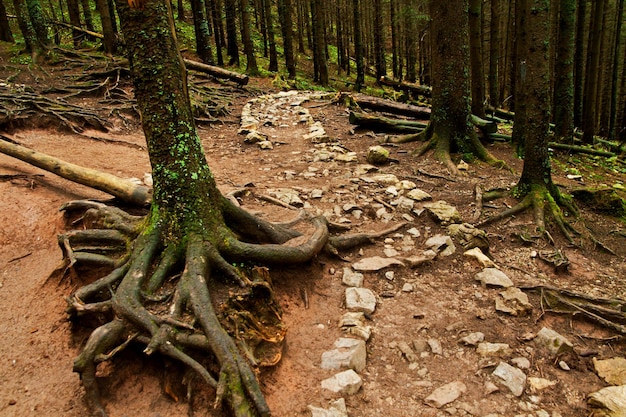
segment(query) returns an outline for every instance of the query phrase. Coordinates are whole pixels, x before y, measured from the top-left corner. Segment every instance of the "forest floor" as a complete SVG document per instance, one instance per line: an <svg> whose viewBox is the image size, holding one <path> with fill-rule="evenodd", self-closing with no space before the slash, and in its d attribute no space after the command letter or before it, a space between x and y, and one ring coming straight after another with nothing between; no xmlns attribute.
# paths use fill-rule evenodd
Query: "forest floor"
<svg viewBox="0 0 626 417"><path fill-rule="evenodd" d="M458 246L455 253L414 268L393 266L378 272L366 272L364 286L377 293L377 309L371 316L372 336L367 343L367 363L360 392L345 398L350 417L424 415L587 416L586 395L607 385L593 372L592 357L603 359L626 355L626 344L613 332L571 315L558 315L543 310L538 295L529 292L533 312L520 318L497 312L493 306L499 290L480 286L474 276L483 269ZM86 408L78 375L72 372L72 364L88 333L72 326L65 313L65 299L78 283L47 279L62 259L56 236L67 229L59 207L67 201L86 198L109 199L107 195L68 181L0 153L0 416L86 416ZM273 149L263 150L238 135L240 110L249 98L274 91L266 80L254 80L245 88L234 90L230 112L217 123L200 125L199 132L211 167L223 192L247 186L257 195L271 194L273 188L295 189L311 209L347 219L352 230L381 230L402 220L399 212L388 207L389 216L378 218L376 211L393 200L384 186L363 182L354 170L364 162L369 147L377 144L384 136L350 126L346 107L319 99L303 104L331 138L356 155L357 163L315 158L315 145L302 138L301 125L267 128L274 143ZM337 396L322 389L320 383L336 372L320 368L321 357L343 333L339 326L344 309L343 269L366 257L383 256L384 249L397 249L403 257L419 253L428 237L448 232L422 211L412 212L410 224L387 239L344 253L345 261L323 256L304 266L270 269L288 329L282 360L275 368L261 370L260 381L274 417L309 416L308 404L326 408ZM626 251L625 224L580 204L581 218L573 222L577 228L589 230L616 254L607 253L586 239L577 247L569 246L553 226L554 247L541 238L532 245L518 238L534 229L531 212L485 227L490 243L490 257L517 285L542 284L592 295L626 299ZM95 97L71 99L85 109L92 109L111 123L108 132L88 130L78 134L66 132L47 119L3 131L20 144L72 163L129 178L143 178L150 170L145 142L136 116L109 116ZM212 390L199 387L187 401L177 366L157 356L148 358L137 349L126 349L111 363L98 370L103 399L110 416L223 416L211 407ZM434 198L456 206L464 220L471 220L475 207L474 190L477 183L485 188L514 186L523 167L509 144L491 144L489 150L512 166L514 173L473 162L463 177L451 178L430 153L418 160L411 153L419 143L388 147L395 162L378 168L380 173L394 174L401 180L411 180ZM602 166L597 158L560 154L555 157L553 178L564 192L583 186L623 184L625 176ZM21 66L4 54L0 56L0 82L22 83L37 91L62 86L79 68L58 66L42 68ZM529 359L526 376L546 378L557 385L515 397L490 374L499 362L521 357ZM535 346L528 336L535 333L548 326L573 342L576 354L564 358L571 370L562 370L550 355ZM467 388L460 398L439 410L426 405L424 400L434 389L453 381L462 381ZM474 348L459 343L470 332L483 332L487 342L508 344L510 349L499 357L481 358ZM397 347L399 342L412 342L436 339L443 348L439 355L426 350L412 364ZM295 216L296 212L262 200L246 199L243 204L273 220ZM559 272L532 252L561 250L571 262L567 271ZM483 209L492 214L516 203L509 197ZM364 211L361 218L342 212L343 204L354 204ZM409 227L420 231L412 247L403 248ZM307 197L316 189L324 191L321 198ZM489 382L495 382L500 389L489 394ZM582 175L581 179L568 179L572 172ZM119 87L131 91L127 82Z"/></svg>

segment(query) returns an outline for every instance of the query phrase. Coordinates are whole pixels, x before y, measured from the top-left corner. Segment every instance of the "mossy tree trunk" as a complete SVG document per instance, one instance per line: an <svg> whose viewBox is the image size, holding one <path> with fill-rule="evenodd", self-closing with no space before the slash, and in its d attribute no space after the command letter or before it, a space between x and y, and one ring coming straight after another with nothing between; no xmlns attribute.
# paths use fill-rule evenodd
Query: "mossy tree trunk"
<svg viewBox="0 0 626 417"><path fill-rule="evenodd" d="M430 8L432 40L432 110L429 125L425 131L417 135L415 139L428 141L417 153L421 155L431 148L435 148L435 156L444 163L451 173L458 174L458 170L451 159L451 151L461 152L465 158L474 157L492 164L504 164L495 159L484 147L479 140L471 122L470 99L470 74L468 0L458 0L444 1L430 0Z"/></svg>
<svg viewBox="0 0 626 417"><path fill-rule="evenodd" d="M549 211L565 236L571 241L570 228L560 207L565 206L571 214L577 214L575 209L561 194L552 180L550 159L548 149L550 110L550 74L549 70L550 54L550 0L526 0L523 8L517 8L515 12L524 14L526 31L518 50L520 54L518 58L524 61L522 81L526 91L521 102L519 95L516 102L525 108L524 113L516 112L515 125L519 125L524 133L524 164L522 173L513 193L522 199L517 205L490 218L480 224L486 224L529 209L533 210L538 231L542 234L546 232L544 211Z"/></svg>

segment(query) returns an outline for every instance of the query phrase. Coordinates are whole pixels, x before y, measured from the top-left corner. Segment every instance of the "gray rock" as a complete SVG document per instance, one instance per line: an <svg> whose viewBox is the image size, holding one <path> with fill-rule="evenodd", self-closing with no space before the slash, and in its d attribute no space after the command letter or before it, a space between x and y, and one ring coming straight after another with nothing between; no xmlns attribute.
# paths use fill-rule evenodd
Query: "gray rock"
<svg viewBox="0 0 626 417"><path fill-rule="evenodd" d="M376 307L376 298L374 294L371 290L364 288L348 287L345 292L346 302L346 308L353 311L359 311L370 314L374 312Z"/></svg>
<svg viewBox="0 0 626 417"><path fill-rule="evenodd" d="M436 201L438 202L424 204L424 207L428 212L434 220L444 225L448 225L454 223L461 223L461 216L456 207L450 205L444 201Z"/></svg>
<svg viewBox="0 0 626 417"><path fill-rule="evenodd" d="M443 257L449 256L455 253L456 248L450 236L438 234L430 238L425 242L425 246L429 249L434 251L439 255Z"/></svg>
<svg viewBox="0 0 626 417"><path fill-rule="evenodd" d="M417 362L419 358L407 342L401 341L397 343L398 350L399 349L402 353L403 355L409 362L414 363L412 362Z"/></svg>
<svg viewBox="0 0 626 417"><path fill-rule="evenodd" d="M399 182L398 177L393 174L376 174L378 175L374 175L370 178L375 182L385 185L394 185Z"/></svg>
<svg viewBox="0 0 626 417"><path fill-rule="evenodd" d="M420 189L411 189L408 193L407 191L406 197L419 202L424 201L432 200L432 196L424 191Z"/></svg>
<svg viewBox="0 0 626 417"><path fill-rule="evenodd" d="M478 344L477 349L477 353L481 356L485 357L496 356L503 356L507 355L511 353L511 349L509 345L504 343L497 343L483 342Z"/></svg>
<svg viewBox="0 0 626 417"><path fill-rule="evenodd" d="M443 349L441 344L438 339L431 338L427 340L427 342L433 354L439 355L443 355Z"/></svg>
<svg viewBox="0 0 626 417"><path fill-rule="evenodd" d="M466 223L460 224L452 224L448 226L448 232L453 238L457 240L462 247L466 250L478 248L485 252L489 252L489 243L486 232L473 226L473 225Z"/></svg>
<svg viewBox="0 0 626 417"><path fill-rule="evenodd" d="M342 283L347 286L352 287L363 287L364 278L363 274L358 272L353 271L351 268L345 267L344 266L343 271Z"/></svg>
<svg viewBox="0 0 626 417"><path fill-rule="evenodd" d="M331 403L328 409L326 409L310 405L309 404L308 408L311 412L311 417L348 417L347 409L344 398L341 398Z"/></svg>
<svg viewBox="0 0 626 417"><path fill-rule="evenodd" d="M521 396L524 391L526 383L526 376L524 372L517 368L512 366L505 362L500 362L492 374L500 379L503 384L516 396Z"/></svg>
<svg viewBox="0 0 626 417"><path fill-rule="evenodd" d="M322 359L320 367L323 369L353 369L360 372L366 367L366 348L365 341L359 339L345 338L340 338L334 344L336 348L330 351L327 351L322 354Z"/></svg>
<svg viewBox="0 0 626 417"><path fill-rule="evenodd" d="M616 386L606 387L596 392L590 394L587 399L588 404L592 411L592 416L597 417L626 417L626 385Z"/></svg>
<svg viewBox="0 0 626 417"><path fill-rule="evenodd" d="M483 342L485 336L484 333L480 332L473 332L464 337L460 339L460 342L466 345L471 346L476 346L478 343Z"/></svg>
<svg viewBox="0 0 626 417"><path fill-rule="evenodd" d="M528 314L532 311L532 306L527 295L521 290L515 287L509 287L504 291L499 293L500 297L496 298L495 305L496 310L502 312L515 316L524 316Z"/></svg>
<svg viewBox="0 0 626 417"><path fill-rule="evenodd" d="M460 381L454 381L438 388L432 392L429 396L424 399L425 403L430 406L435 408L439 408L454 401L462 395L467 389L464 383Z"/></svg>
<svg viewBox="0 0 626 417"><path fill-rule="evenodd" d="M512 359L511 360L511 361L514 365L520 369L524 370L525 369L530 369L531 364L529 360L525 357L517 357Z"/></svg>
<svg viewBox="0 0 626 417"><path fill-rule="evenodd" d="M416 255L408 257L403 259L410 268L414 268L421 265L426 263L436 258L437 253L432 250L426 250L420 255Z"/></svg>
<svg viewBox="0 0 626 417"><path fill-rule="evenodd" d="M566 338L550 328L544 327L539 331L533 341L539 346L546 349L554 356L556 356L573 349L572 343Z"/></svg>
<svg viewBox="0 0 626 417"><path fill-rule="evenodd" d="M483 271L479 272L475 277L476 280L480 281L483 286L508 287L512 287L514 284L507 275L503 272L496 268L484 268Z"/></svg>
<svg viewBox="0 0 626 417"><path fill-rule="evenodd" d="M263 141L268 140L268 136L255 130L254 130L249 133L245 136L244 142L254 144L254 143L258 143Z"/></svg>
<svg viewBox="0 0 626 417"><path fill-rule="evenodd" d="M282 202L295 207L302 207L304 204L300 197L298 192L292 189L286 188L279 188L277 189L269 189L268 193L270 196L275 198Z"/></svg>
<svg viewBox="0 0 626 417"><path fill-rule="evenodd" d="M361 387L363 382L360 376L353 370L350 369L339 373L330 378L323 380L321 383L322 388L332 392L344 395L352 395L357 393Z"/></svg>
<svg viewBox="0 0 626 417"><path fill-rule="evenodd" d="M366 325L366 320L363 312L346 312L343 316L340 322L340 327L349 334L357 337L361 339L366 341L370 338L371 334L371 326Z"/></svg>

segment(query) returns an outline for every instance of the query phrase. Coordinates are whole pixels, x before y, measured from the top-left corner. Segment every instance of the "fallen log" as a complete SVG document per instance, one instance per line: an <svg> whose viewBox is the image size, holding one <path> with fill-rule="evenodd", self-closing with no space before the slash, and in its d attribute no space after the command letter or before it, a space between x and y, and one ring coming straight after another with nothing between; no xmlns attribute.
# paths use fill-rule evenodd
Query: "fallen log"
<svg viewBox="0 0 626 417"><path fill-rule="evenodd" d="M187 59L184 59L184 61L186 68L201 72L206 73L217 78L223 79L227 79L231 81L235 82L240 85L246 85L249 81L249 77L245 74L241 74L236 72L230 71L220 67L204 64L199 62Z"/></svg>
<svg viewBox="0 0 626 417"><path fill-rule="evenodd" d="M388 77L382 76L379 81L383 85L392 87L394 90L407 92L414 95L422 95L427 97L431 97L432 93L431 87L402 81L398 81Z"/></svg>
<svg viewBox="0 0 626 417"><path fill-rule="evenodd" d="M410 120L388 118L360 112L350 112L349 120L351 124L367 127L376 130L387 132L412 133L416 133L420 132L427 127L427 123ZM492 134L497 132L497 123L479 118L478 116L472 115L471 120L472 123L487 134Z"/></svg>
<svg viewBox="0 0 626 417"><path fill-rule="evenodd" d="M152 191L149 187L137 185L130 181L110 174L72 164L42 153L20 146L6 136L0 135L0 153L10 156L74 182L108 193L125 202L133 205L146 206L150 203L152 196Z"/></svg>
<svg viewBox="0 0 626 417"><path fill-rule="evenodd" d="M382 99L361 94L342 94L342 98L347 99L349 107L357 106L363 109L368 109L376 111L389 113L417 118L430 118L431 109L427 107L417 106L397 102L390 100Z"/></svg>
<svg viewBox="0 0 626 417"><path fill-rule="evenodd" d="M576 153L580 153L598 156L611 157L617 156L614 153L581 146L564 144L560 143L553 142L549 142L548 145L551 148L555 149L568 151Z"/></svg>
<svg viewBox="0 0 626 417"><path fill-rule="evenodd" d="M410 133L416 133L421 131L427 127L427 124L415 121L388 118L364 113L351 111L349 117L349 122L356 125L369 128L373 130L377 130L387 132Z"/></svg>

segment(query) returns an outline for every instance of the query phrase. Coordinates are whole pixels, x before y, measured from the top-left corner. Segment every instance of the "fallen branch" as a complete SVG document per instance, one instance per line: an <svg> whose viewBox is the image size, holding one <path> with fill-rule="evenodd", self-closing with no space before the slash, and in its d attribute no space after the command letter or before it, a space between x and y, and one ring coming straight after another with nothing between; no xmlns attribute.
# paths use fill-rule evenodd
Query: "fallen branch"
<svg viewBox="0 0 626 417"><path fill-rule="evenodd" d="M349 107L357 107L376 111L408 116L416 118L430 118L431 109L427 107L417 106L395 102L395 101L378 98L360 94L349 94L341 93L340 99L346 100Z"/></svg>
<svg viewBox="0 0 626 417"><path fill-rule="evenodd" d="M226 79L235 82L240 85L246 85L250 79L247 75L227 70L223 68L205 64L187 59L184 59L184 61L186 68L201 72L206 73L217 78Z"/></svg>
<svg viewBox="0 0 626 417"><path fill-rule="evenodd" d="M10 138L0 135L0 153L13 157L37 167L46 170L66 179L110 194L123 201L134 205L143 206L148 205L151 200L152 192L150 188L143 186L137 185L129 181L110 174L72 164L42 153L23 147L12 142Z"/></svg>
<svg viewBox="0 0 626 417"><path fill-rule="evenodd" d="M428 124L419 122L407 120L395 119L372 115L370 114L351 111L349 117L349 123L375 130L381 130L387 132L414 133L421 132Z"/></svg>

